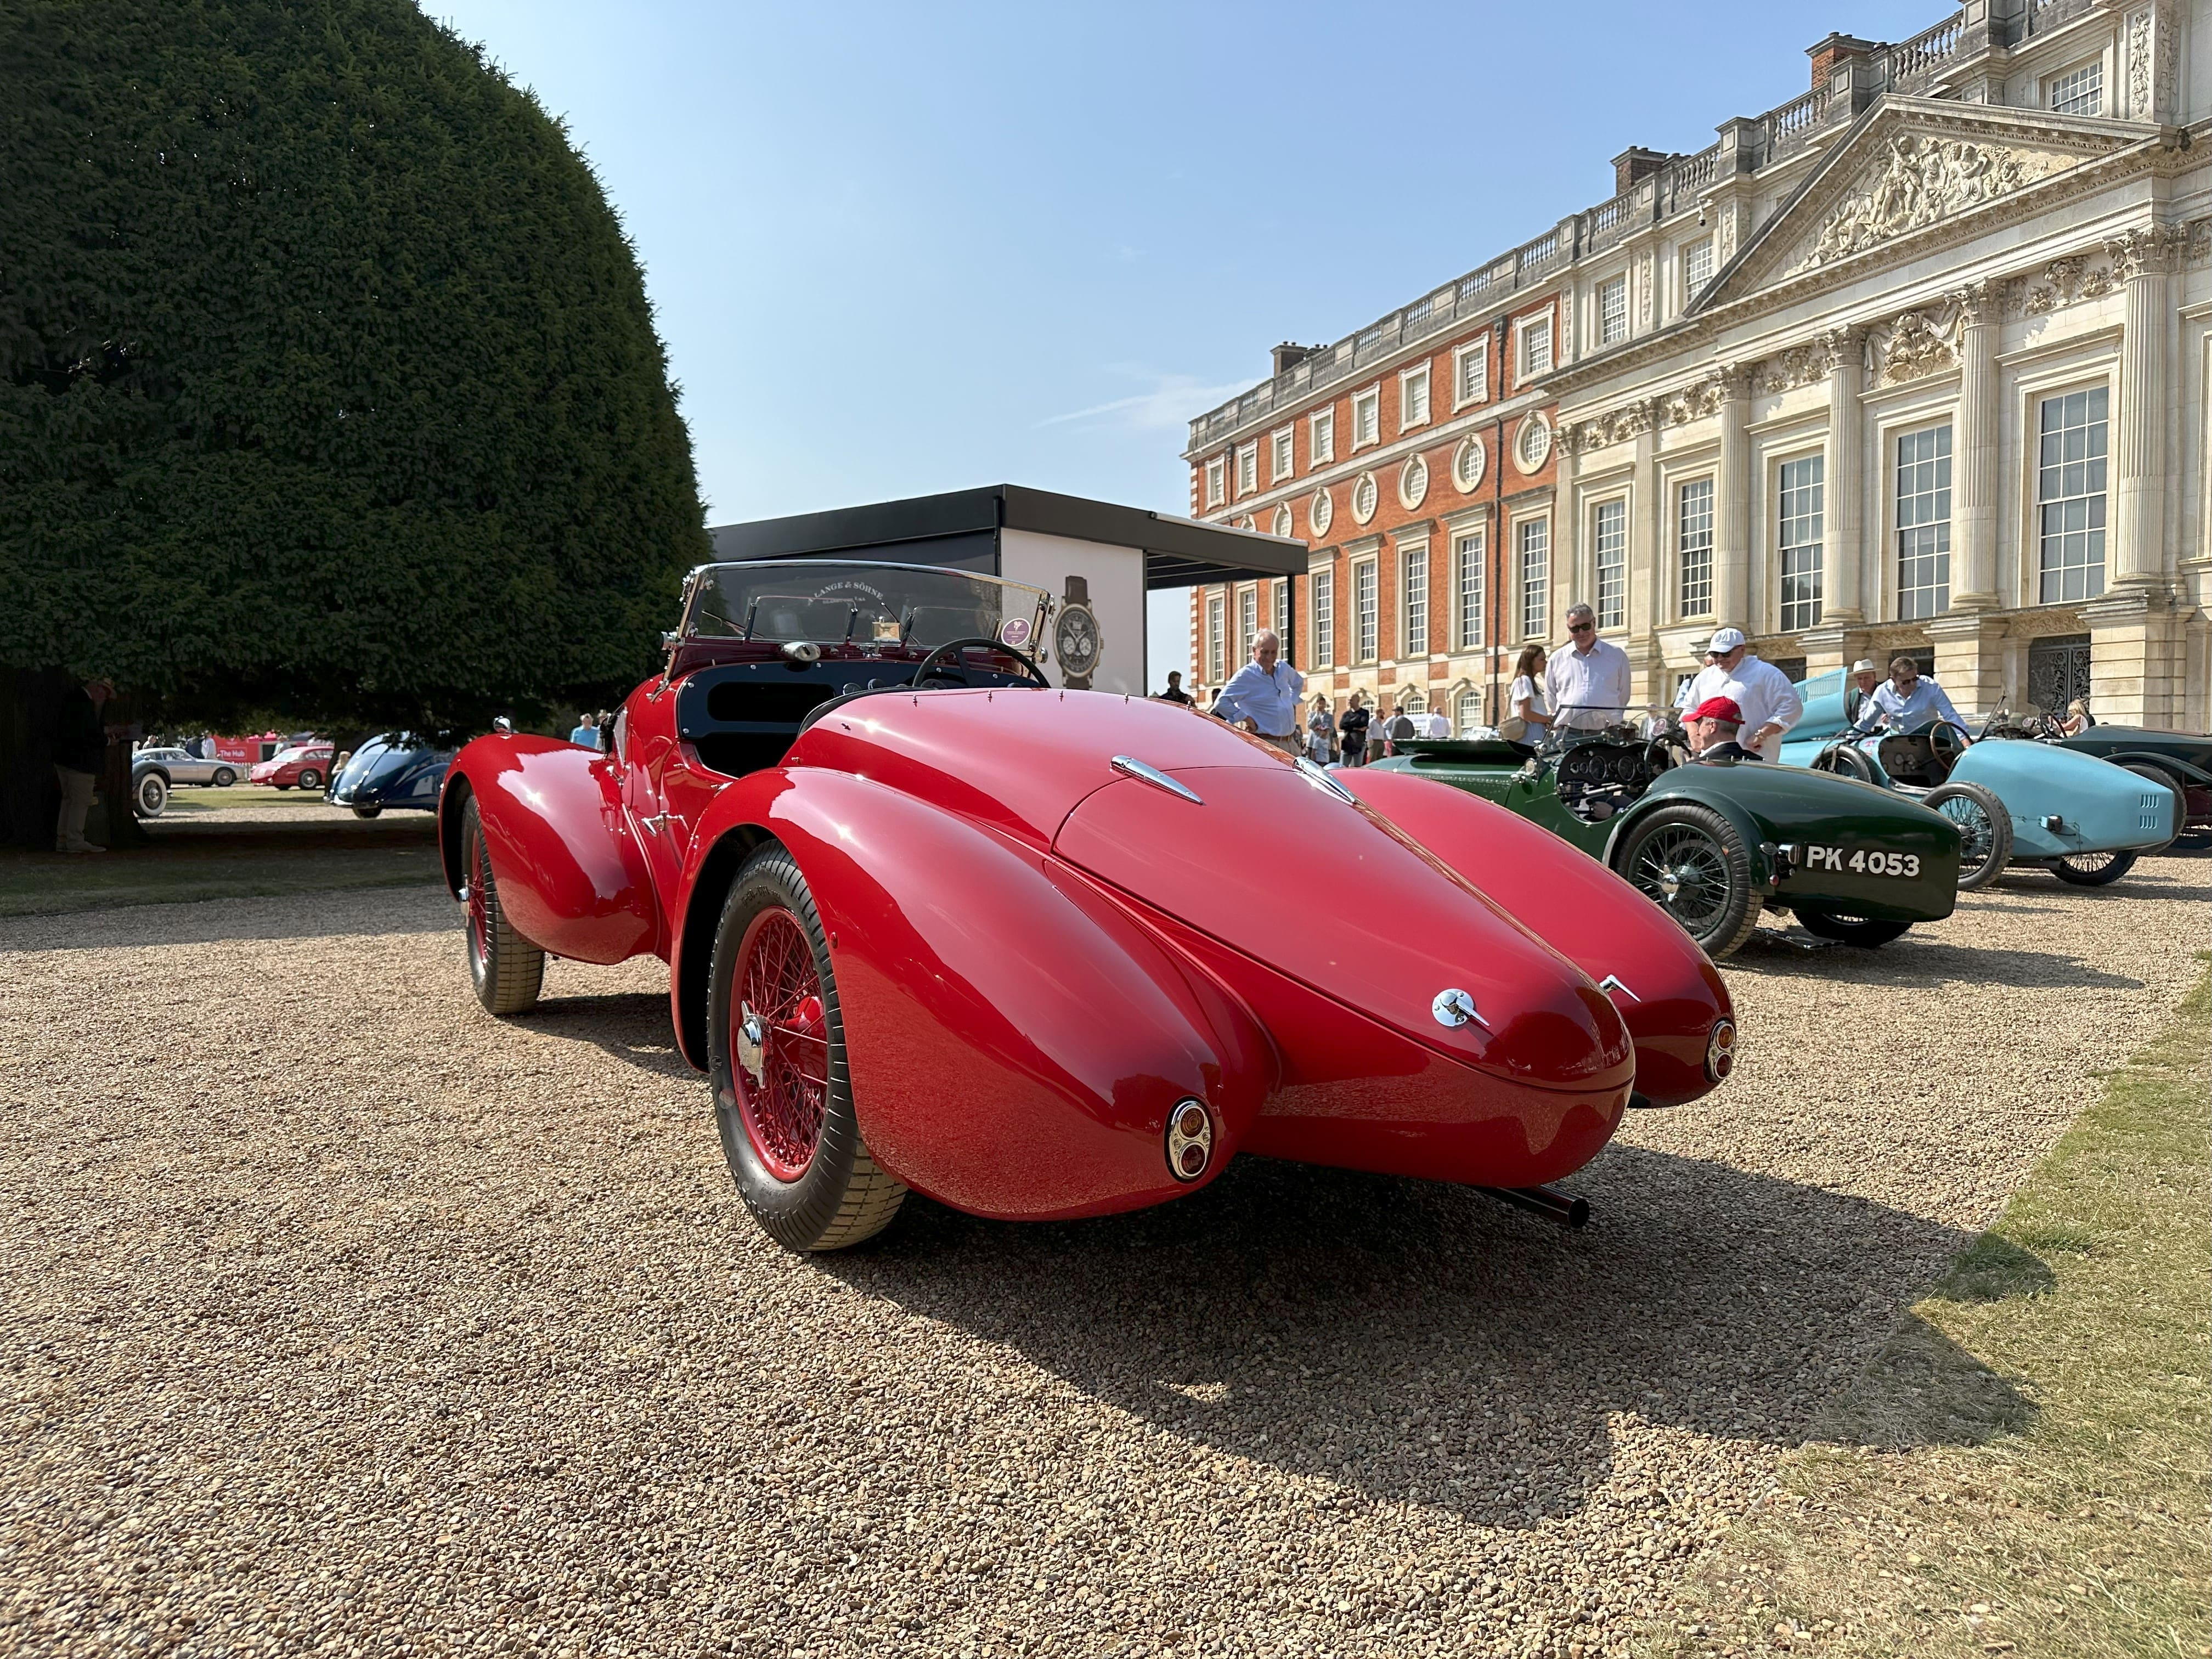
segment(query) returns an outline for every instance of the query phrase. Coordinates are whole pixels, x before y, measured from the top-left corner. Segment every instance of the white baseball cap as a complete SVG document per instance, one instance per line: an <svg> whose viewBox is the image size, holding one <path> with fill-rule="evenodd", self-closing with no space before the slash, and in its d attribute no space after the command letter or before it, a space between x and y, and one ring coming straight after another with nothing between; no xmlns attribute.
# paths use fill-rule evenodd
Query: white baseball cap
<svg viewBox="0 0 2212 1659"><path fill-rule="evenodd" d="M1744 646L1747 641L1742 631L1731 626L1717 630L1711 638L1707 649L1709 654L1722 655Z"/></svg>
<svg viewBox="0 0 2212 1659"><path fill-rule="evenodd" d="M1881 672L1875 660L1870 658L1863 658L1853 664L1850 672L1854 674L1865 672L1878 673Z"/></svg>

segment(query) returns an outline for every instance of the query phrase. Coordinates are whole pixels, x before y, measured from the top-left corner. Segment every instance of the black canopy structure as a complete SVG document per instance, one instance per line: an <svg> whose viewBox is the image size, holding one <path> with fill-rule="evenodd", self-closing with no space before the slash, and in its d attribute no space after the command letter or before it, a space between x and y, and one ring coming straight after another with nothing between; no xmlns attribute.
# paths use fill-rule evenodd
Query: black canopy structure
<svg viewBox="0 0 2212 1659"><path fill-rule="evenodd" d="M726 561L818 556L863 556L892 562L944 564L999 575L1001 532L1012 529L1140 550L1144 555L1144 586L1157 589L1304 574L1308 567L1308 550L1302 541L1134 507L1008 484L1003 484L710 528L716 557Z"/></svg>

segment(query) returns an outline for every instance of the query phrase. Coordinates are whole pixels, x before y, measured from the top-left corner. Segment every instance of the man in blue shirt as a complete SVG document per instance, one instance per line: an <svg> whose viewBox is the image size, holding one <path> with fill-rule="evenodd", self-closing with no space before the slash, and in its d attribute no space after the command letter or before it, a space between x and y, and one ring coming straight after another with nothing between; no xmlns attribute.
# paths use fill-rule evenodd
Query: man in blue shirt
<svg viewBox="0 0 2212 1659"><path fill-rule="evenodd" d="M1287 663L1280 662L1280 638L1273 629L1261 629L1254 640L1252 659L1233 674L1209 712L1256 734L1288 755L1300 754L1302 746L1298 735L1298 705L1305 684L1304 677Z"/></svg>
<svg viewBox="0 0 2212 1659"><path fill-rule="evenodd" d="M572 744L596 750L599 746L598 721L595 714L587 712L582 714L579 725L572 730L569 740Z"/></svg>
<svg viewBox="0 0 2212 1659"><path fill-rule="evenodd" d="M1932 679L1921 679L1914 658L1899 654L1890 663L1891 678L1865 696L1852 729L1863 734L1884 726L1895 732L1910 732L1939 720L1965 729L1965 725L1942 687Z"/></svg>

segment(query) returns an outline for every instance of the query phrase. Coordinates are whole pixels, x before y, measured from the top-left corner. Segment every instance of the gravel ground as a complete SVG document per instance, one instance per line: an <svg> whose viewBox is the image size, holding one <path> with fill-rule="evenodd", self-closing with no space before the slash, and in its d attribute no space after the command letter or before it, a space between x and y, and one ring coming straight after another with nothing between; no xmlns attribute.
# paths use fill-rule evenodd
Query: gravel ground
<svg viewBox="0 0 2212 1659"><path fill-rule="evenodd" d="M733 1200L699 1083L671 1051L659 964L551 967L544 1012L503 1025L468 998L453 907L435 890L390 890L0 921L0 1652L82 1656L154 1653L1594 1655L1621 1650L1633 1618L1662 1613L1686 1562L1771 1489L1776 1457L2090 1097L2094 1066L2124 1056L2171 1016L2207 939L2212 859L2168 857L2106 892L2017 875L1879 954L1754 943L1727 970L1747 1035L1742 1067L1715 1099L1642 1117L1573 1186L1593 1197L1593 1224L1570 1236L1465 1191L1248 1160L1192 1200L1103 1223L1028 1227L981 1223L918 1202L864 1252L799 1261L769 1246Z"/></svg>

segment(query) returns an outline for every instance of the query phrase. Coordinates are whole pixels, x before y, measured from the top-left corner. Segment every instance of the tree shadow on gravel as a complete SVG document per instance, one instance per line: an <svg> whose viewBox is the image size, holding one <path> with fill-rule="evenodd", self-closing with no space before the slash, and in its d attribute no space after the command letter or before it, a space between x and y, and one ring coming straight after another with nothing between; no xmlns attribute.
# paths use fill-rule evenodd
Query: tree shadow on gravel
<svg viewBox="0 0 2212 1659"><path fill-rule="evenodd" d="M1192 1443L1338 1483L1376 1499L1434 1504L1486 1524L1515 1526L1576 1511L1613 1473L1613 1413L1720 1437L1794 1445L1806 1438L1820 1404L1879 1351L1904 1310L1968 1242L1965 1234L1870 1202L1705 1162L1615 1145L1572 1184L1593 1200L1592 1225L1567 1234L1468 1189L1244 1158L1202 1194L1157 1209L1076 1224L992 1224L914 1199L878 1248L817 1258L820 1268L864 1293L1013 1348L1073 1385ZM1945 1422L1946 1443L1976 1443L2030 1422L2033 1405L1929 1328L1953 1376L1978 1374L1968 1411ZM2033 1256L2011 1265L2018 1294L2051 1279Z"/></svg>
<svg viewBox="0 0 2212 1659"><path fill-rule="evenodd" d="M461 909L437 884L434 869L386 884L364 883L177 902L118 904L106 908L0 916L0 951L25 953L260 941L460 932Z"/></svg>

